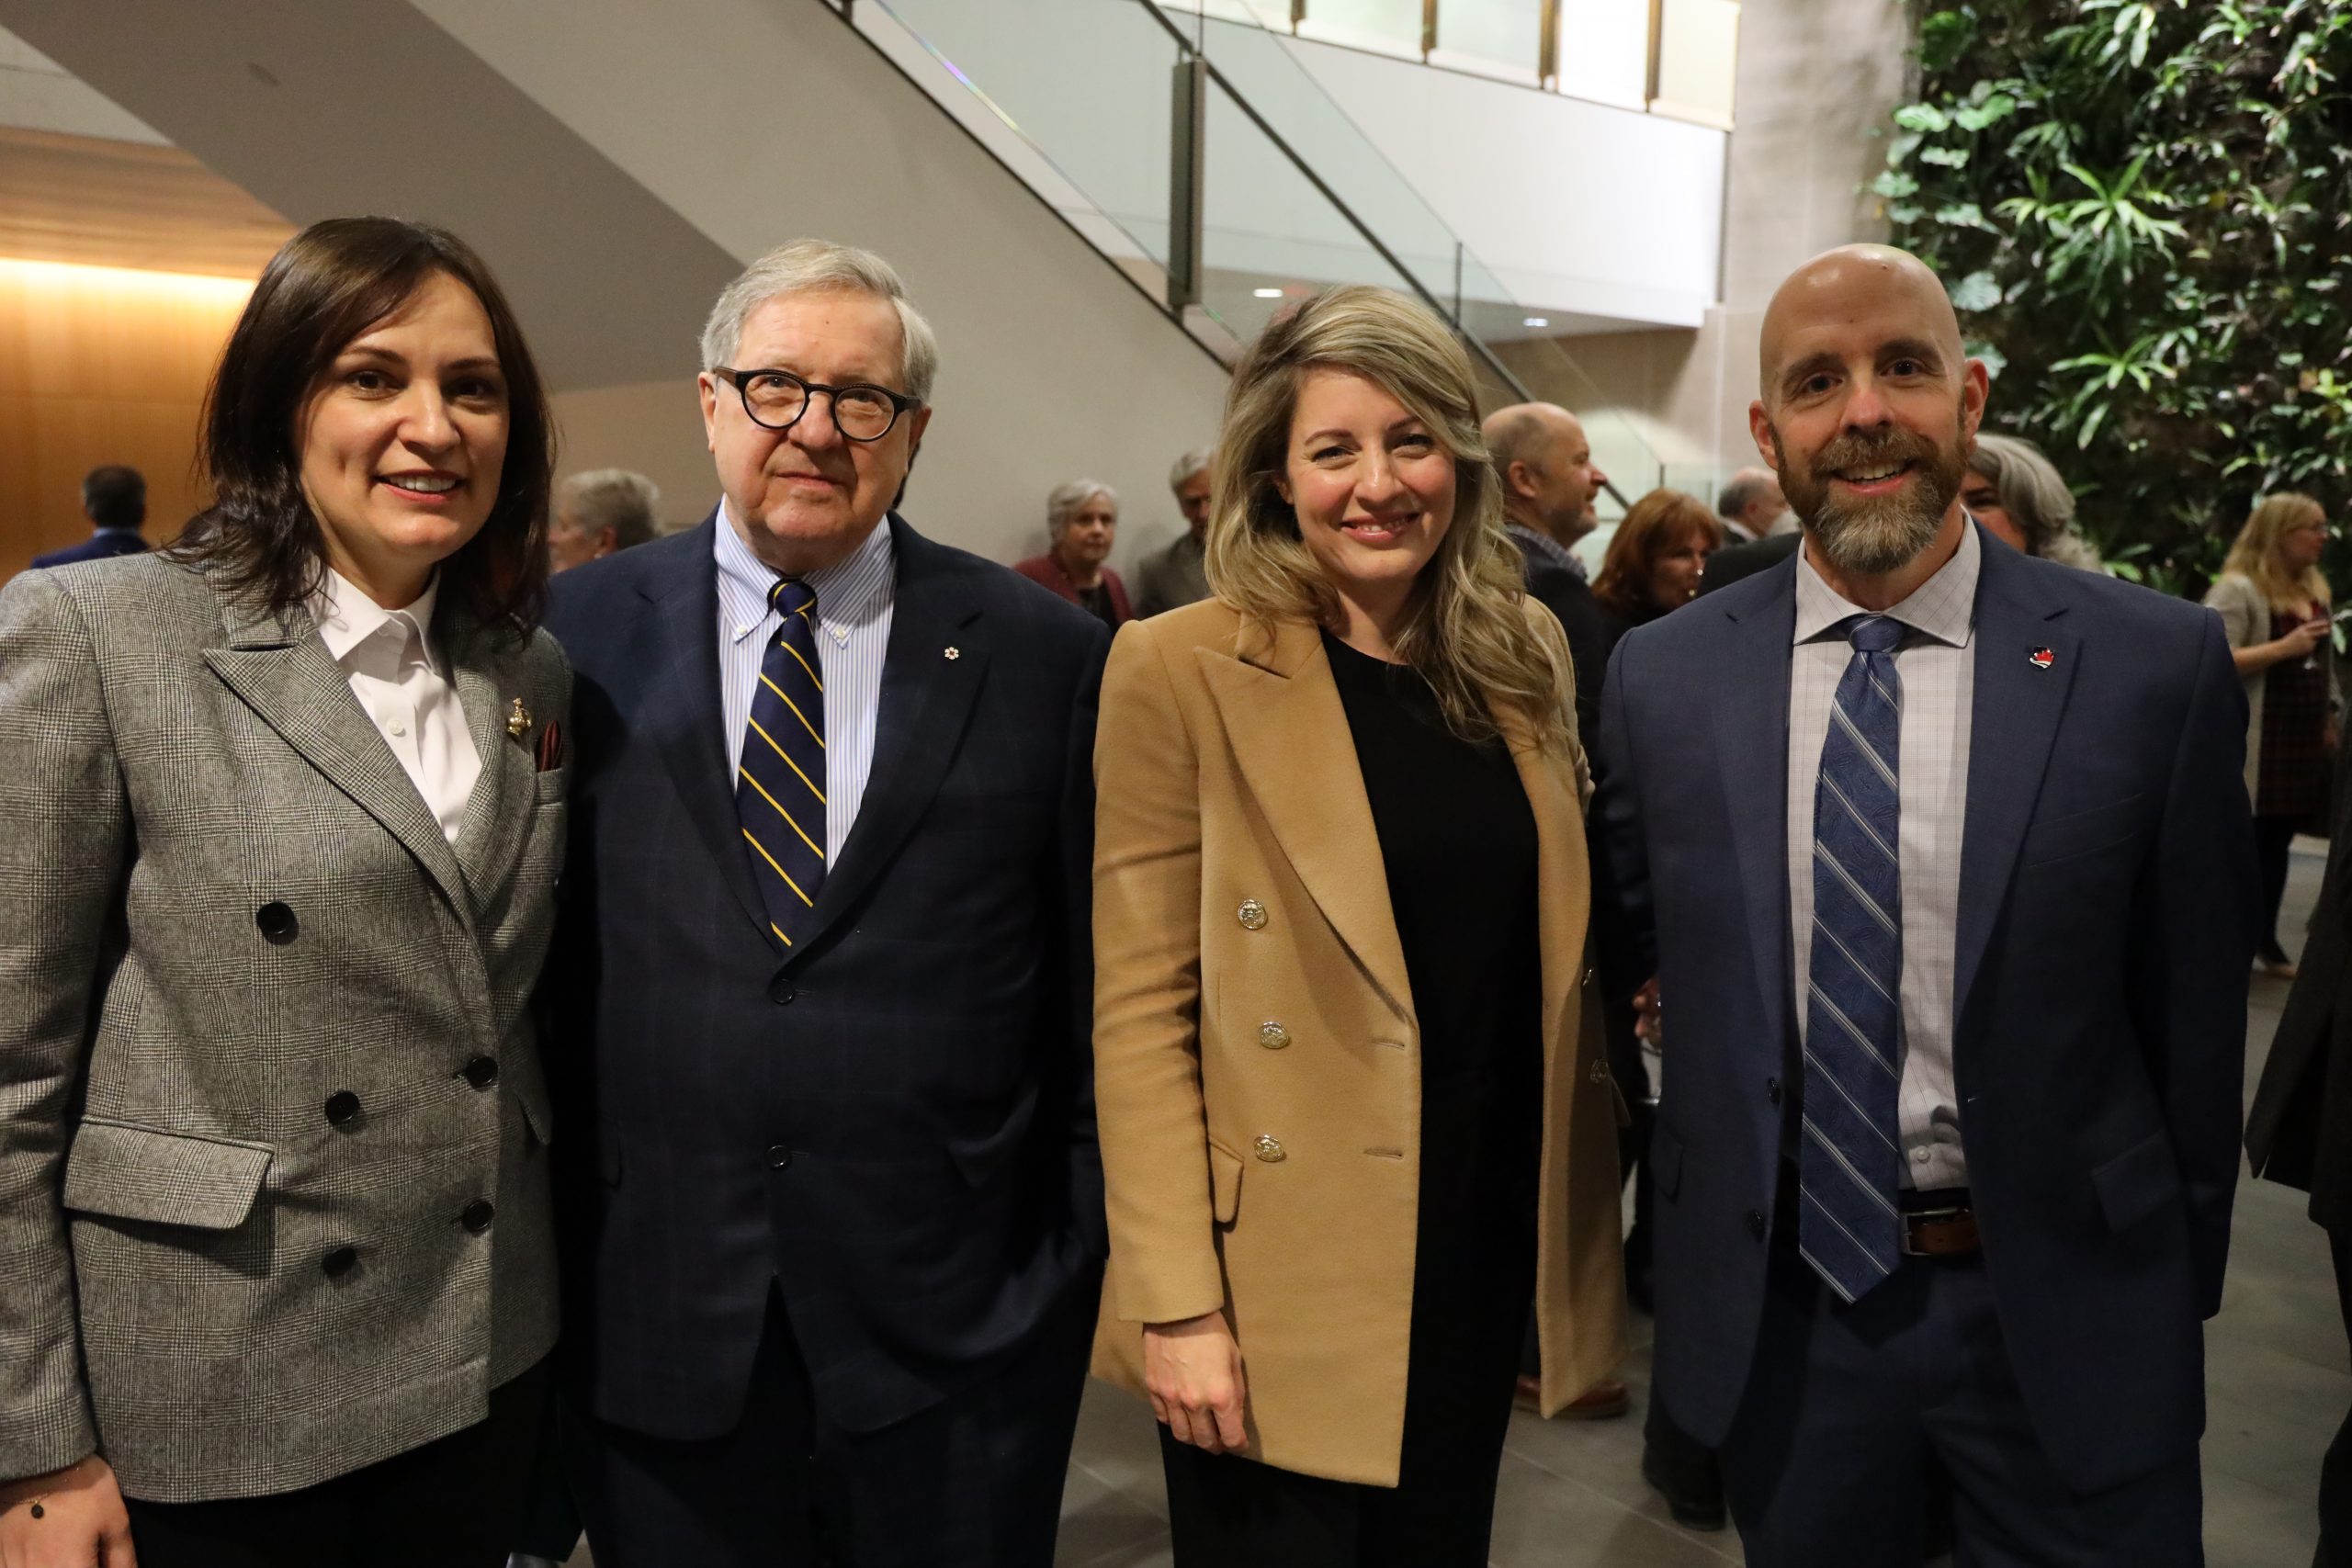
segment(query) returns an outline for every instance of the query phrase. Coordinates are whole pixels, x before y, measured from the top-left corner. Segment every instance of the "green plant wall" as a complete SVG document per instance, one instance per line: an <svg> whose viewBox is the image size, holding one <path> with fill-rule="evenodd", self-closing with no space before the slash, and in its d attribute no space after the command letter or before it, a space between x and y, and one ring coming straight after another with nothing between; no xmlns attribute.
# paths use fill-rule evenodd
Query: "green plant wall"
<svg viewBox="0 0 2352 1568"><path fill-rule="evenodd" d="M2352 473L2352 4L2152 0L1920 0L1917 98L1896 111L1878 191L1898 243L1924 256L1945 276L1971 341L1996 372L1988 424L2041 442L2078 492L2083 528L2119 570L2176 593L2200 592L2256 496L2274 488L2312 491L2340 523ZM2338 588L2349 588L2341 544L2328 563Z"/></svg>

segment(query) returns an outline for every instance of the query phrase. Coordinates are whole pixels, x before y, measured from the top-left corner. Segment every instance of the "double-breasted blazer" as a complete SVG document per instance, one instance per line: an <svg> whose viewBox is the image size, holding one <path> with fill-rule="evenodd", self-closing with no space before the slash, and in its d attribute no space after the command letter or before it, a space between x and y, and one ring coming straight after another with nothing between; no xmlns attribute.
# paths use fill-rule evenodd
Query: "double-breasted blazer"
<svg viewBox="0 0 2352 1568"><path fill-rule="evenodd" d="M571 678L551 638L487 636L443 607L435 631L482 765L454 845L372 723L301 607L273 614L220 593L208 572L159 555L20 574L0 601L0 1477L41 1474L97 1450L132 1497L175 1503L289 1491L397 1454L482 1419L490 1389L544 1357L558 1327L545 1145L550 1129L529 998L549 934L564 833L565 768L537 768L541 727L564 718Z"/></svg>
<svg viewBox="0 0 2352 1568"><path fill-rule="evenodd" d="M1420 1061L1415 1007L1353 739L1317 629L1305 621L1261 624L1213 599L1121 628L1106 671L1096 752L1096 1085L1112 1248L1096 1372L1139 1392L1142 1325L1225 1312L1246 1365L1249 1454L1275 1466L1349 1482L1395 1485L1403 1433L1418 1214ZM1609 1373L1625 1349L1615 1091L1606 1064L1586 955L1589 886L1581 805L1582 759L1541 752L1516 715L1498 713L1539 830L1544 1084L1537 1283L1544 1409L1554 1411ZM1549 612L1529 604L1530 621L1555 646L1562 635Z"/></svg>

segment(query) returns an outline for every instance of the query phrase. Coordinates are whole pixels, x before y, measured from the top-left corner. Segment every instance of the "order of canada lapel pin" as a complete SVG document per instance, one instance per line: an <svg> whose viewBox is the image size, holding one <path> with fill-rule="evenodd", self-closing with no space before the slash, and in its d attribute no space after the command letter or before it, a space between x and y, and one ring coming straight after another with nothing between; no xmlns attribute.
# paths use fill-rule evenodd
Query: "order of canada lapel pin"
<svg viewBox="0 0 2352 1568"><path fill-rule="evenodd" d="M949 646L944 650L944 657L950 661L960 660L960 649L955 646Z"/></svg>
<svg viewBox="0 0 2352 1568"><path fill-rule="evenodd" d="M520 739L532 726L532 719L520 696L513 699L511 710L505 720L505 728L511 738Z"/></svg>
<svg viewBox="0 0 2352 1568"><path fill-rule="evenodd" d="M2054 651L2048 647L2039 647L2030 650L2028 656L2030 663L2039 670L2049 671L2054 664Z"/></svg>

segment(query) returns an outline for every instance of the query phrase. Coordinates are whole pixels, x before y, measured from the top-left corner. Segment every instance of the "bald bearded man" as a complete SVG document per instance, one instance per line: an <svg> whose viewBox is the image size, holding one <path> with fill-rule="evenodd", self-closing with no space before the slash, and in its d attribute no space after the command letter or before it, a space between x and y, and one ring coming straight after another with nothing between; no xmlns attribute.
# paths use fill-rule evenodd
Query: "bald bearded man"
<svg viewBox="0 0 2352 1568"><path fill-rule="evenodd" d="M1799 555L1624 638L1605 691L1596 901L1629 937L1609 959L1618 988L1657 974L1668 1014L1665 1095L1656 1133L1658 1389L1677 1419L1720 1451L1731 1508L1756 1568L1876 1568L1920 1561L1926 1489L1950 1485L1962 1564L2186 1564L2201 1561L2197 1443L2204 1422L2200 1320L2219 1307L2233 1183L2256 890L2248 802L2239 776L2245 707L2216 616L2137 588L1989 547L1956 499L1989 387L1933 274L1904 252L1856 245L1818 256L1784 282L1766 315L1752 434L1804 526Z"/></svg>

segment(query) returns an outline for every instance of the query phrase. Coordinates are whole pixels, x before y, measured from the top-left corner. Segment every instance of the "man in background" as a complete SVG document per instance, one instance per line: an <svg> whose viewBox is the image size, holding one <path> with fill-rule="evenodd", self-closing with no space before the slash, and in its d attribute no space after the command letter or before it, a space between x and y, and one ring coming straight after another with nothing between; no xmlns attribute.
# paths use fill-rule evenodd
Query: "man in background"
<svg viewBox="0 0 2352 1568"><path fill-rule="evenodd" d="M568 478L558 486L548 536L551 571L560 572L650 540L659 530L654 509L660 500L660 489L647 477L618 468L586 471Z"/></svg>
<svg viewBox="0 0 2352 1568"><path fill-rule="evenodd" d="M92 469L82 483L83 512L95 527L91 536L81 543L38 556L29 564L34 568L47 568L143 552L149 547L141 532L145 514L145 482L136 468L119 465L107 465Z"/></svg>
<svg viewBox="0 0 2352 1568"><path fill-rule="evenodd" d="M1187 452L1174 464L1170 476L1170 490L1188 525L1188 533L1144 559L1137 570L1133 613L1140 619L1204 599L1210 595L1204 570L1204 544L1211 506L1213 449L1204 448Z"/></svg>
<svg viewBox="0 0 2352 1568"><path fill-rule="evenodd" d="M1766 469L1753 467L1737 471L1719 492L1716 510L1725 532L1725 544L1731 547L1755 543L1775 534L1794 535L1798 526L1775 476Z"/></svg>
<svg viewBox="0 0 2352 1568"><path fill-rule="evenodd" d="M1492 462L1501 477L1508 529L1524 557L1528 593L1554 612L1566 632L1575 672L1578 728L1588 745L1596 729L1608 642L1602 613L1587 582L1584 563L1572 554L1572 547L1596 527L1595 496L1607 479L1593 459L1589 442L1577 416L1555 404L1530 402L1505 407L1487 416L1483 426Z"/></svg>

